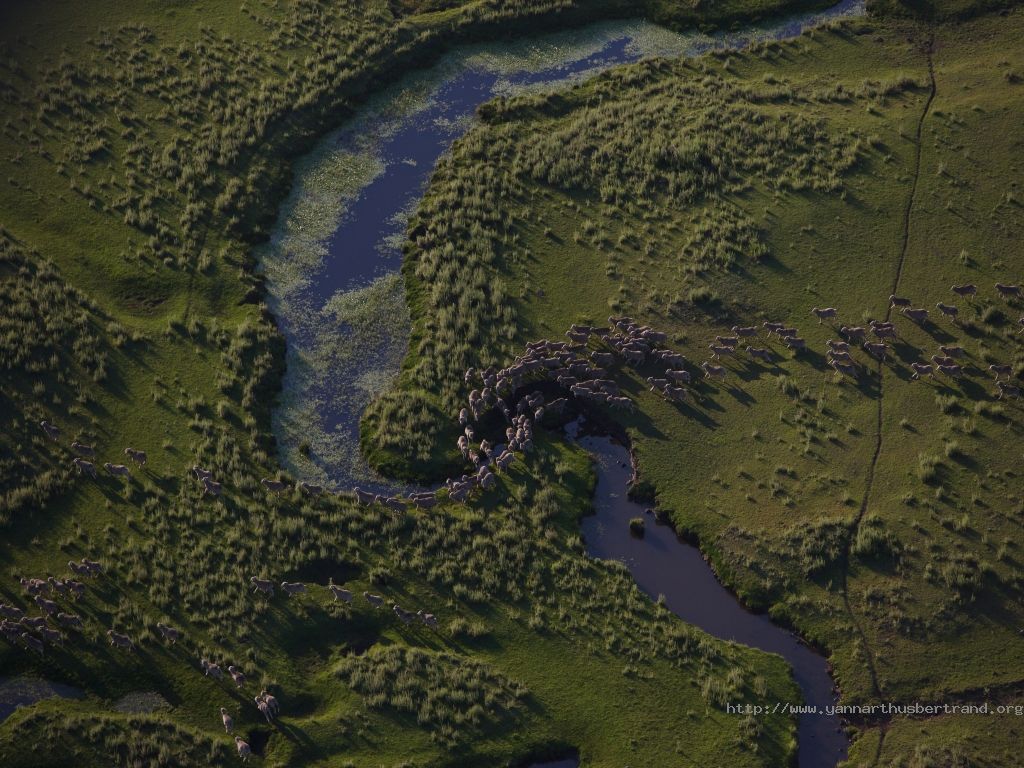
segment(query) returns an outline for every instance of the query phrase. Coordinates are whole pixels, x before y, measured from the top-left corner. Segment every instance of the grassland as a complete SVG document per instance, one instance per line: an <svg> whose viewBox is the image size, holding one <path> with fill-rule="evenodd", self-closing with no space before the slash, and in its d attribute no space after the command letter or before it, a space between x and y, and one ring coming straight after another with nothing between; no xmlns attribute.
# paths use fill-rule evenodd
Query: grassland
<svg viewBox="0 0 1024 768"><path fill-rule="evenodd" d="M227 705L267 765L499 765L577 747L587 764L782 766L794 753L789 719L741 720L720 711L726 697L792 700L797 693L779 659L714 641L642 597L623 570L585 559L576 527L593 481L582 455L547 440L484 507L391 515L332 498L267 497L258 480L279 472L269 422L283 355L251 257L287 188L291 160L377 86L458 41L641 11L665 24L728 24L782 7L748 0L697 6L592 2L427 4L227 3L4 4L2 22L0 177L0 416L0 597L24 607L18 576L66 575L66 560L93 556L108 568L76 608L87 629L40 660L18 647L0 644L1 674L29 672L82 687L84 701L49 701L0 725L0 761L7 765L217 765L236 761L216 709ZM380 466L416 473L384 438L384 424L442 462L449 443L437 420L463 395L453 377L462 364L504 360L518 342L620 311L671 329L674 344L697 360L709 338L734 321L792 317L817 351L829 330L811 325L809 306L834 302L849 320L882 315L899 263L899 289L933 305L954 280L1016 281L1020 216L1014 137L1021 109L1021 15L1017 12L960 26L872 20L723 58L645 64L614 72L567 95L497 102L439 171L411 232L406 275L415 327L401 396L381 401L368 416L363 445ZM766 371L742 365L728 388L701 387L701 407L682 412L646 395L635 377L622 379L643 407L629 422L644 478L678 525L697 536L728 584L829 650L847 701L956 697L988 687L1012 702L1021 676L1019 556L1021 497L1014 465L1021 412L976 390L907 382L894 367L859 388L835 382L812 354ZM868 724L852 758L863 765L1013 765L1016 730L965 718ZM439 615L440 632L408 628L364 605L333 605L322 587L294 600L254 598L247 586L251 575L324 584L329 577ZM983 296L961 326L906 332L907 354L945 334L963 341L975 362L1020 360L1010 310ZM76 438L96 445L102 460L120 462L124 446L145 447L150 462L129 481L75 477L66 445ZM251 680L241 692L200 674L199 656L243 667ZM113 703L136 690L158 690L173 707L169 712L124 713ZM264 725L250 698L264 685L277 693L285 713L278 727ZM213 501L185 472L193 463L213 468L226 493ZM141 649L129 657L106 645L107 628L130 633ZM458 242L467 258L449 275L441 237ZM156 640L157 620L186 631L174 648ZM44 418L62 426L61 443L49 442L36 426ZM446 682L428 707L416 698ZM463 222L439 214L456 202Z"/></svg>
<svg viewBox="0 0 1024 768"><path fill-rule="evenodd" d="M1008 363L1019 381L1024 364L1016 323L1023 307L997 298L993 283L1018 281L1022 273L1017 124L1024 105L1020 45L1024 19L1019 11L953 23L958 10L941 6L914 18L850 22L788 42L690 61L655 61L613 71L567 93L494 102L482 111L484 124L469 134L438 169L411 230L406 272L415 325L401 390L369 413L364 438L370 449L388 455L379 425L411 425L439 462L452 438L397 406L417 398L444 412L465 395L456 373L466 365L501 361L521 339L559 336L570 322L602 324L608 313L626 314L669 332L673 344L695 363L708 358L707 344L730 327L777 319L800 328L810 351L794 354L775 342L773 366L727 361L731 378L725 385L698 384L693 405L679 407L646 393L642 376L621 371L642 409L627 418L644 483L679 527L700 540L722 578L753 606L767 610L828 651L846 702L956 701L983 692L1015 702L1024 670L1020 567L1022 498L1017 462L1022 424L1019 403L995 400L988 364ZM1011 714L997 721L960 716L925 724L901 719L865 726L851 761L859 765L1014 765L1019 722ZM880 366L867 360L859 384L839 380L823 360L824 343L838 328L812 319L812 306L835 306L846 325L893 317L902 332L893 361ZM958 324L938 317L919 327L887 308L890 293L911 296L916 307L951 301L950 284L978 283L979 298L961 302ZM971 375L962 382L911 380L909 362L930 357L940 343L963 345Z"/></svg>
<svg viewBox="0 0 1024 768"><path fill-rule="evenodd" d="M68 576L66 561L91 556L107 569L74 607L86 627L40 659L5 641L0 647L0 674L30 673L77 686L88 694L82 701L47 701L0 724L0 761L5 765L219 765L237 761L216 709L226 705L265 765L496 765L577 748L589 765L656 764L669 758L690 765L783 765L794 753L793 723L783 716L756 722L722 714L724 697L794 699L796 690L780 660L709 639L641 596L624 571L585 559L576 528L592 481L583 457L548 441L485 508L399 515L354 508L347 498L267 497L258 479L279 473L269 415L281 376L282 346L263 300L252 256L287 191L290 162L372 90L456 42L640 11L635 5L590 2L437 4L222 2L160 4L93 1L82 3L6 3L0 13L0 165L0 297L0 526L0 599L28 608L18 577ZM330 578L439 615L439 632L407 628L365 604L335 607L322 587L292 601L256 599L247 586L250 575L323 584ZM725 23L779 10L779 4L741 0L705 8L658 2L641 10L667 23ZM72 439L95 445L101 461L121 462L126 445L146 449L149 463L129 480L81 478L70 469ZM201 675L200 656L243 668L250 680L242 690ZM139 690L160 692L172 709L153 713L119 711L116 701ZM263 723L250 698L266 685L280 698L284 716L274 728ZM212 500L186 472L195 463L212 469L226 491ZM107 628L131 635L139 652L122 654L106 644ZM450 686L429 708L409 703L441 678ZM159 620L181 628L186 638L171 648L156 638ZM51 442L37 428L43 418L61 426L61 441Z"/></svg>

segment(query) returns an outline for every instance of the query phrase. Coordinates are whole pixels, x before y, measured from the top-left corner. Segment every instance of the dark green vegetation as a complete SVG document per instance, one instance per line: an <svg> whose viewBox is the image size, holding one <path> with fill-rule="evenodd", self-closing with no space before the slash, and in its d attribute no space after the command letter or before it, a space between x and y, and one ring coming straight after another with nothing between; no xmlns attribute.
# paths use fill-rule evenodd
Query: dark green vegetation
<svg viewBox="0 0 1024 768"><path fill-rule="evenodd" d="M447 412L466 395L457 374L464 366L500 362L523 339L559 336L570 323L602 324L609 313L629 315L665 331L694 364L708 358L707 344L733 326L780 320L799 328L809 351L794 354L774 340L772 365L726 359L730 375L723 385L699 383L696 403L678 407L643 391L655 368L620 372L626 392L639 397L640 413L625 418L644 479L677 526L698 537L722 578L744 597L828 650L846 703L952 701L975 696L1017 702L1024 669L1021 551L1024 499L1018 466L1024 419L1019 401L996 399L989 363L1009 364L1019 385L1024 351L1017 324L1024 305L998 297L994 282L1017 283L1024 277L1018 129L1024 106L1024 16L1018 10L961 23L928 21L954 13L933 7L922 19L854 21L786 43L688 61L657 61L619 69L566 93L493 102L482 110L483 121L439 168L411 229L406 275L414 312L414 337L401 391L380 402L366 424L416 428L420 454L441 462L451 438L390 404L416 399ZM962 715L924 723L866 721L853 757L861 765L1017 765L1021 720ZM902 334L888 363L880 366L855 349L864 374L856 384L826 367L825 339L838 337L838 323L818 325L809 310L834 305L845 325L892 317ZM941 344L964 346L967 379L911 379L910 362L929 360ZM890 292L910 297L932 317L919 327L888 307ZM949 286L977 282L979 297L959 300ZM933 309L939 300L961 307L956 324Z"/></svg>
<svg viewBox="0 0 1024 768"><path fill-rule="evenodd" d="M289 160L347 114L351 103L455 41L638 11L634 4L596 2L405 5L284 2L90 3L5 3L0 14L0 225L0 425L1 511L0 600L28 608L18 577L70 576L66 561L90 556L107 567L79 603L59 602L86 623L42 658L0 640L0 676L28 672L81 687L86 700L45 702L0 724L0 763L7 765L217 765L238 761L216 711L226 706L262 761L272 765L494 765L577 748L592 765L657 764L669 756L692 765L779 766L794 752L790 718L744 719L720 712L725 699L795 699L796 689L780 660L708 639L641 595L624 570L585 559L576 527L592 483L585 459L561 445L540 441L536 458L516 470L484 509L436 508L426 515L356 509L347 499L268 496L258 481L277 472L268 421L283 356L250 256L287 188ZM401 625L389 611L332 602L322 586L303 597L263 599L249 589L250 576L324 584L330 579L439 616L439 631ZM126 463L125 446L146 449L149 463L127 479L78 477L71 468L71 440L96 446L99 462ZM774 3L732 2L705 8L659 2L648 11L664 20L714 22L777 10ZM124 714L114 703L133 691L158 691L172 705L169 712ZM201 675L202 656L246 672L243 689ZM251 701L266 686L282 702L281 724L268 727ZM186 472L194 463L209 468L225 489L215 500ZM158 638L157 621L179 627L185 638L171 648ZM126 633L138 646L133 654L110 647L106 630ZM60 440L50 442L37 425L44 418L62 428Z"/></svg>
<svg viewBox="0 0 1024 768"><path fill-rule="evenodd" d="M210 765L236 762L216 710L224 705L268 765L493 765L577 746L589 765L783 765L794 750L788 718L742 719L720 711L726 699L794 700L796 693L780 660L710 640L640 595L624 570L585 559L576 528L592 482L583 456L546 439L483 506L397 515L335 499L266 495L258 480L277 471L268 423L283 353L252 271L251 244L263 236L287 184L288 161L375 87L458 40L640 10L621 2L336 4L312 2L113 3L3 4L0 61L0 299L1 600L26 606L17 576L67 575L66 560L94 557L108 568L75 607L86 627L41 659L0 643L1 674L31 671L87 690L84 702L47 702L0 725L0 761L5 765ZM717 330L735 320L792 317L818 351L828 331L811 326L808 307L834 302L850 320L883 313L899 258L902 290L934 305L953 280L1014 281L1020 220L1013 139L1021 110L1020 14L934 31L914 23L854 25L743 55L629 67L567 95L495 103L439 173L411 233L407 276L416 324L403 397L384 399L368 417L365 442L374 460L410 474L449 460L435 421L464 396L455 377L464 363L504 362L514 343L623 310L668 329L694 360ZM870 490L862 484L874 451L878 385L837 385L809 355L768 372L745 368L740 385L706 388L698 416L645 396L630 423L646 479L677 523L699 535L723 576L753 603L768 606L830 649L850 699L940 697L1020 679L1019 484L1007 446L1020 430L1019 410L973 391L910 383L886 368L879 459ZM1017 731L964 719L890 725L880 764L939 765L962 759L1012 766ZM439 615L440 631L401 626L390 612L332 602L323 587L291 600L253 596L248 577L343 583ZM1014 359L1013 310L983 297L951 333L981 361ZM644 10L659 21L718 23L776 10L779 4L741 1L709 4L646 3ZM124 446L146 448L150 462L129 481L74 477L70 440L96 445L101 461L122 462ZM123 714L112 703L134 690L158 690L174 707L169 713ZM241 692L200 674L199 656L242 667L250 679ZM282 724L267 727L250 700L265 685L282 701ZM185 471L195 463L212 469L226 491L212 500ZM140 648L130 655L108 646L104 631L127 632ZM157 639L158 620L180 627L186 638L171 648ZM928 48L935 47L937 93L928 114ZM870 764L878 737L868 728L855 757ZM37 428L43 418L63 428L57 444ZM379 423L393 424L403 451L380 437ZM974 740L947 759L948 739ZM911 202L905 250L900 213ZM908 343L923 347L926 332L908 332Z"/></svg>

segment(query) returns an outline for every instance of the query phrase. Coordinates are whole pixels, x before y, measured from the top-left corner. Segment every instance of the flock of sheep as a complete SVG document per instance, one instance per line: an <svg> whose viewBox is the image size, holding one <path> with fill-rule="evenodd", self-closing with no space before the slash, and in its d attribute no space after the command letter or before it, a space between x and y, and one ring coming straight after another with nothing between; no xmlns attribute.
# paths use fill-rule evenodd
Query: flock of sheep
<svg viewBox="0 0 1024 768"><path fill-rule="evenodd" d="M42 655L47 644L59 647L64 646L65 634L60 630L84 630L84 622L78 614L67 612L54 598L75 601L85 594L85 584L71 580L62 580L51 576L45 579L22 577L21 587L42 612L40 616L27 616L22 608L0 601L0 633L14 646L20 646ZM437 616L422 610L412 612L393 602L390 609L403 624L418 623L432 629L438 629ZM101 564L86 557L79 561L70 561L67 566L75 575L90 578L100 577L104 570ZM264 689L253 701L258 709L270 723L278 716L280 709L277 699ZM112 648L132 652L137 645L129 635L112 630L105 631ZM159 621L155 628L166 643L173 647L183 636L183 631ZM329 581L326 587L334 601L352 603L354 593ZM204 674L217 680L224 679L224 671L218 663L202 658L199 665ZM285 595L290 597L308 592L306 583L284 581L280 586ZM253 576L250 580L255 590L273 598L275 592L273 582ZM242 688L247 680L245 673L233 664L225 668L237 688ZM382 596L364 591L363 596L372 609L382 608L386 602ZM239 755L245 760L251 755L251 747L243 738L236 736L235 741ZM220 711L225 731L231 735L234 725L233 719L224 707Z"/></svg>
<svg viewBox="0 0 1024 768"><path fill-rule="evenodd" d="M655 363L663 373L646 379L651 391L674 403L688 400L692 375L684 356L664 346L668 335L626 317L611 316L606 327L573 325L567 333L568 341L542 340L526 344L526 350L503 369L467 370L463 380L473 388L457 419L464 430L456 442L462 457L475 468L461 477L448 479L443 486L450 500L465 502L476 489L488 490L496 484L496 474L507 471L518 454L533 451L534 425L550 412L561 413L570 398L630 411L634 406L607 372L618 360L634 367ZM46 645L63 646L66 630L82 630L83 620L57 601L76 601L86 592L83 582L50 576L45 579L21 578L21 586L42 613L30 618L20 607L0 602L0 634L12 644L43 654ZM889 359L889 341L900 338L894 321L871 321L865 326L840 326L843 339L826 341L827 363L842 376L858 379L860 370L853 354L857 344L881 363ZM711 357L698 366L706 379L723 380L729 371L720 361L738 355L741 340L752 341L762 333L780 340L787 348L798 352L807 346L795 328L776 322L765 322L760 326L732 326L732 336L717 336L709 346ZM912 362L913 379L940 374L955 380L964 376L964 349L942 344L930 362ZM404 497L375 495L356 487L351 493L360 505L378 504L402 512L410 505L428 510L438 502L437 492L423 491ZM477 438L475 424L493 409L500 411L506 423L504 445ZM78 473L97 478L96 449L75 439L70 445ZM989 365L996 381L996 398L1020 397L1020 387L1010 383L1011 364ZM909 298L892 295L888 306L918 325L927 322L929 310L915 307ZM403 624L418 623L432 629L438 626L435 615L421 610L414 613L392 602L391 610ZM202 484L204 495L219 496L223 489L210 470L194 465L189 473ZM67 563L74 576L92 580L104 573L101 564L85 558ZM269 723L280 712L276 698L265 690L253 700ZM743 348L750 360L770 364L775 360L772 349L747 344ZM130 636L111 630L105 632L112 647L129 651L136 647ZM273 598L276 587L271 580L253 576L249 579L254 591ZM353 592L330 581L326 586L334 601L353 603ZM161 622L156 629L170 646L182 638L182 631ZM137 469L147 466L146 452L128 446L123 453ZM284 581L278 586L288 598L308 592L306 583ZM110 476L131 478L129 466L107 462L101 466ZM266 477L260 482L268 493L280 494L289 488L284 481ZM1021 286L996 284L997 293L1004 298L1023 298ZM219 665L204 658L199 664L205 675L220 679L224 674ZM546 402L537 384L556 385L566 395ZM820 324L838 318L835 307L812 308ZM940 302L936 306L943 317L958 322L959 308ZM312 498L324 493L323 487L300 481L295 487ZM45 420L39 424L50 440L61 440L61 428ZM978 293L975 285L958 285L951 292L968 300ZM382 596L363 591L363 599L376 610L387 603ZM245 674L232 664L226 669L237 687L245 685ZM237 751L244 761L251 755L250 744L236 735ZM225 708L220 710L226 732L231 735L234 721ZM1024 317L1019 318L1020 333L1024 333ZM600 340L597 349L590 346L593 339Z"/></svg>

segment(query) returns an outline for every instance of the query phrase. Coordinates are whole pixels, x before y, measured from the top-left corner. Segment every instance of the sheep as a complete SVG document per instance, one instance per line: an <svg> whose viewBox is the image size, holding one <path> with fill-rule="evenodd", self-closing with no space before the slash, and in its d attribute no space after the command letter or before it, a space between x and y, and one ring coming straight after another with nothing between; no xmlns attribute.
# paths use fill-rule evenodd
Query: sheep
<svg viewBox="0 0 1024 768"><path fill-rule="evenodd" d="M296 595L306 593L307 589L305 584L300 582L292 582L282 581L280 585L282 590L286 595L289 598Z"/></svg>
<svg viewBox="0 0 1024 768"><path fill-rule="evenodd" d="M955 285L951 286L951 291L962 298L977 295L977 287L973 284L965 284L963 285Z"/></svg>
<svg viewBox="0 0 1024 768"><path fill-rule="evenodd" d="M735 348L727 346L721 346L713 344L709 344L708 347L712 352L712 359L721 359L721 355L735 355Z"/></svg>
<svg viewBox="0 0 1024 768"><path fill-rule="evenodd" d="M923 375L928 375L934 377L934 370L933 366L929 364L913 362L911 366L914 372L911 377L913 379L918 379Z"/></svg>
<svg viewBox="0 0 1024 768"><path fill-rule="evenodd" d="M773 361L773 357L771 351L766 348L761 348L749 346L746 346L745 349L751 359L759 360L770 365Z"/></svg>
<svg viewBox="0 0 1024 768"><path fill-rule="evenodd" d="M96 452L92 446L82 443L76 440L71 443L71 449L75 452L83 456L90 458L95 458Z"/></svg>
<svg viewBox="0 0 1024 768"><path fill-rule="evenodd" d="M24 611L18 607L5 603L0 603L0 614L8 619L19 620L24 617Z"/></svg>
<svg viewBox="0 0 1024 768"><path fill-rule="evenodd" d="M263 700L266 704L272 715L275 717L279 714L279 704L276 698L265 689L263 689L257 698Z"/></svg>
<svg viewBox="0 0 1024 768"><path fill-rule="evenodd" d="M41 627L39 630L40 635L44 641L52 645L59 646L63 646L64 642L64 635L58 630L52 629L48 627Z"/></svg>
<svg viewBox="0 0 1024 768"><path fill-rule="evenodd" d="M201 667L203 670L205 676L210 676L217 680L221 680L223 677L223 671L219 665L204 658L201 661Z"/></svg>
<svg viewBox="0 0 1024 768"><path fill-rule="evenodd" d="M939 348L940 352L944 355L951 358L958 359L965 357L967 353L961 346L953 345L940 345Z"/></svg>
<svg viewBox="0 0 1024 768"><path fill-rule="evenodd" d="M130 638L124 634L116 632L113 630L107 630L107 635L111 645L116 648L130 651L134 650L134 644Z"/></svg>
<svg viewBox="0 0 1024 768"><path fill-rule="evenodd" d="M963 377L963 370L961 366L955 364L953 365L939 365L938 370L945 375L957 379Z"/></svg>
<svg viewBox="0 0 1024 768"><path fill-rule="evenodd" d="M1005 375L1008 379L1013 370L1012 365L1006 364L991 364L988 368L994 375L995 379L998 380L1000 376Z"/></svg>
<svg viewBox="0 0 1024 768"><path fill-rule="evenodd" d="M323 486L309 483L310 482L302 481L298 483L298 487L301 491L310 496L315 498L320 496L324 490Z"/></svg>
<svg viewBox="0 0 1024 768"><path fill-rule="evenodd" d="M838 315L838 310L833 307L829 307L823 308L813 307L810 313L818 318L818 323L820 324L827 319L833 319Z"/></svg>
<svg viewBox="0 0 1024 768"><path fill-rule="evenodd" d="M742 338L750 338L756 336L758 332L756 326L743 327L737 326L733 326L730 330L735 335Z"/></svg>
<svg viewBox="0 0 1024 768"><path fill-rule="evenodd" d="M497 481L495 475L489 472L480 478L480 486L485 490L490 490L496 486Z"/></svg>
<svg viewBox="0 0 1024 768"><path fill-rule="evenodd" d="M890 295L889 300L889 305L890 309L896 307L903 308L911 306L911 301L909 298L901 297L894 295Z"/></svg>
<svg viewBox="0 0 1024 768"><path fill-rule="evenodd" d="M778 336L784 340L787 338L796 337L798 334L798 330L794 327L785 327L777 330L776 333Z"/></svg>
<svg viewBox="0 0 1024 768"><path fill-rule="evenodd" d="M85 587L83 583L71 580L65 582L69 589L70 590L72 599L76 601L83 596L85 592Z"/></svg>
<svg viewBox="0 0 1024 768"><path fill-rule="evenodd" d="M56 616L60 611L60 607L57 603L47 599L39 595L35 595L34 601L38 607L50 616Z"/></svg>
<svg viewBox="0 0 1024 768"><path fill-rule="evenodd" d="M613 365L615 361L615 354L604 352L595 351L590 354L591 359L597 364L605 367L609 367Z"/></svg>
<svg viewBox="0 0 1024 768"><path fill-rule="evenodd" d="M264 716L268 723L272 723L272 714L269 707L264 699L256 696L254 700L258 709Z"/></svg>
<svg viewBox="0 0 1024 768"><path fill-rule="evenodd" d="M49 438L54 441L58 441L61 435L61 430L55 425L45 420L40 422L40 426Z"/></svg>
<svg viewBox="0 0 1024 768"><path fill-rule="evenodd" d="M739 341L739 336L726 337L720 335L716 335L715 342L720 345L730 347L735 349L738 345Z"/></svg>
<svg viewBox="0 0 1024 768"><path fill-rule="evenodd" d="M956 306L946 304L942 302L938 302L935 306L939 309L940 313L955 320L957 319L959 310Z"/></svg>
<svg viewBox="0 0 1024 768"><path fill-rule="evenodd" d="M682 370L667 369L665 372L666 377L670 380L680 383L690 383L692 378L689 372L690 371Z"/></svg>
<svg viewBox="0 0 1024 768"><path fill-rule="evenodd" d="M384 603L384 597L364 591L363 596L366 600L374 609L378 609L382 607Z"/></svg>
<svg viewBox="0 0 1024 768"><path fill-rule="evenodd" d="M513 452L506 450L495 460L495 464L498 471L506 471L510 465L514 462L515 456Z"/></svg>
<svg viewBox="0 0 1024 768"><path fill-rule="evenodd" d="M421 609L416 614L424 625L435 630L438 625L438 623L436 616L430 613L426 613Z"/></svg>
<svg viewBox="0 0 1024 768"><path fill-rule="evenodd" d="M458 417L459 424L464 427L468 425L470 419L469 412L467 408L464 407L460 409Z"/></svg>
<svg viewBox="0 0 1024 768"><path fill-rule="evenodd" d="M268 579L262 579L255 577L250 577L250 582L254 587L253 592L257 591L262 592L270 597L273 597L275 592L273 583Z"/></svg>
<svg viewBox="0 0 1024 768"><path fill-rule="evenodd" d="M395 604L391 607L394 613L403 623L407 625L412 622L416 615L402 608L399 605Z"/></svg>
<svg viewBox="0 0 1024 768"><path fill-rule="evenodd" d="M38 595L43 592L50 592L51 588L48 582L38 579L30 579L25 577L21 577L19 582L25 592L31 595Z"/></svg>
<svg viewBox="0 0 1024 768"><path fill-rule="evenodd" d="M866 333L866 328L859 326L842 326L840 329L840 333L851 343L861 342L865 339Z"/></svg>
<svg viewBox="0 0 1024 768"><path fill-rule="evenodd" d="M215 497L219 497L222 492L222 484L209 478L205 478L202 480L203 486L203 494Z"/></svg>
<svg viewBox="0 0 1024 768"><path fill-rule="evenodd" d="M212 478L212 471L202 468L197 465L193 465L190 470L197 480L201 481L205 479Z"/></svg>
<svg viewBox="0 0 1024 768"><path fill-rule="evenodd" d="M705 373L705 378L714 378L722 380L726 377L727 371L726 367L714 365L707 361L704 361L700 367Z"/></svg>
<svg viewBox="0 0 1024 768"><path fill-rule="evenodd" d="M831 352L844 352L848 353L850 350L850 346L848 342L844 341L839 341L831 339L826 340L826 348Z"/></svg>
<svg viewBox="0 0 1024 768"><path fill-rule="evenodd" d="M139 467L145 466L148 460L147 455L144 450L138 450L128 446L124 451L124 455L127 455L134 464Z"/></svg>
<svg viewBox="0 0 1024 768"><path fill-rule="evenodd" d="M243 687L246 681L246 676L242 671L233 665L229 665L227 670L236 685L237 689Z"/></svg>
<svg viewBox="0 0 1024 768"><path fill-rule="evenodd" d="M932 363L937 366L942 365L952 365L956 363L955 359L951 357L945 356L933 355L931 358Z"/></svg>
<svg viewBox="0 0 1024 768"><path fill-rule="evenodd" d="M907 307L902 310L902 313L916 323L920 324L925 322L928 318L929 314L928 310L924 308L911 308Z"/></svg>
<svg viewBox="0 0 1024 768"><path fill-rule="evenodd" d="M44 654L45 648L42 640L28 633L22 633L20 638L27 647L42 656Z"/></svg>
<svg viewBox="0 0 1024 768"><path fill-rule="evenodd" d="M173 646L184 635L181 631L173 627L158 621L157 626L158 630L164 638L167 641Z"/></svg>
<svg viewBox="0 0 1024 768"><path fill-rule="evenodd" d="M875 324L871 326L871 330L877 339L897 339L897 333L895 327L890 324Z"/></svg>
<svg viewBox="0 0 1024 768"><path fill-rule="evenodd" d="M263 478L260 482L265 487L268 492L278 494L284 491L287 486L285 482L279 480L275 480L271 478Z"/></svg>
<svg viewBox="0 0 1024 768"><path fill-rule="evenodd" d="M688 394L687 390L684 388L676 386L668 386L661 391L666 400L673 402L682 402L686 401Z"/></svg>
<svg viewBox="0 0 1024 768"><path fill-rule="evenodd" d="M1019 299L1023 297L1022 293L1022 289L1020 285L1015 285L1003 284L998 282L994 284L997 291L1003 299L1015 298Z"/></svg>
<svg viewBox="0 0 1024 768"><path fill-rule="evenodd" d="M882 361L886 361L889 347L884 343L878 343L866 342L862 345L868 353Z"/></svg>
<svg viewBox="0 0 1024 768"><path fill-rule="evenodd" d="M374 497L372 493L361 490L359 487L353 489L358 503L365 506L369 506L373 503Z"/></svg>
<svg viewBox="0 0 1024 768"><path fill-rule="evenodd" d="M784 328L784 323L778 322L772 322L766 321L762 323L762 327L767 331L767 335L770 336L774 333L778 332L780 329Z"/></svg>
<svg viewBox="0 0 1024 768"><path fill-rule="evenodd" d="M236 736L235 741L238 754L243 762L248 762L248 760L251 755L251 749L248 743L244 741L240 736Z"/></svg>
<svg viewBox="0 0 1024 768"><path fill-rule="evenodd" d="M829 359L842 362L846 364L855 365L856 361L849 352L844 352L837 351L833 352L831 350L828 354Z"/></svg>
<svg viewBox="0 0 1024 768"><path fill-rule="evenodd" d="M93 463L79 457L77 457L72 460L73 467L81 474L89 475L94 480L97 476L97 471L95 466Z"/></svg>
<svg viewBox="0 0 1024 768"><path fill-rule="evenodd" d="M82 619L78 615L61 612L57 614L56 618L59 623L66 627L81 629L84 625Z"/></svg>
<svg viewBox="0 0 1024 768"><path fill-rule="evenodd" d="M1010 384L1009 382L1001 381L996 381L997 386L996 399L1002 399L1004 395L1019 399L1021 395L1021 390L1019 386Z"/></svg>
<svg viewBox="0 0 1024 768"><path fill-rule="evenodd" d="M333 579L329 579L329 582L327 586L333 597L334 601L341 601L347 603L351 603L353 599L353 594L351 591L344 588L333 583Z"/></svg>
<svg viewBox="0 0 1024 768"><path fill-rule="evenodd" d="M233 718L232 718L225 707L221 707L220 712L223 726L227 734L231 734L234 726Z"/></svg>
<svg viewBox="0 0 1024 768"><path fill-rule="evenodd" d="M91 576L97 576L103 573L103 567L99 562L93 561L87 558L83 557L81 561L83 565L87 567Z"/></svg>
<svg viewBox="0 0 1024 768"><path fill-rule="evenodd" d="M34 617L24 617L18 622L23 626L36 631L48 625L46 616L36 616Z"/></svg>
<svg viewBox="0 0 1024 768"><path fill-rule="evenodd" d="M113 464L108 462L103 465L107 472L113 476L126 477L131 478L131 473L127 466L120 464Z"/></svg>
<svg viewBox="0 0 1024 768"><path fill-rule="evenodd" d="M794 336L784 337L784 343L787 348L795 350L802 350L806 348L806 341L802 338Z"/></svg>

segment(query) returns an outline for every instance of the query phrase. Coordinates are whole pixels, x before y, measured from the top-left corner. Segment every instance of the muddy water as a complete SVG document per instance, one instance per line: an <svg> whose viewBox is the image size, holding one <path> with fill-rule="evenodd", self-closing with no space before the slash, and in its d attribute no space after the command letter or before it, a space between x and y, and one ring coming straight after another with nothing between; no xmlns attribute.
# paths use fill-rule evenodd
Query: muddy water
<svg viewBox="0 0 1024 768"><path fill-rule="evenodd" d="M698 548L680 539L670 526L658 522L653 515L645 513L646 506L629 500L627 493L632 471L629 449L604 436L583 436L577 441L593 458L598 477L594 500L595 514L584 519L582 527L587 550L591 557L621 561L628 567L641 589L653 598L664 597L665 605L684 621L697 626L712 635L782 656L789 663L806 703L821 710L838 702L826 659L800 641L794 634L772 623L766 615L749 613L719 581ZM798 722L799 768L833 768L847 753L849 743L837 717L802 714ZM631 535L628 523L637 516L645 520L645 531L642 537Z"/></svg>

